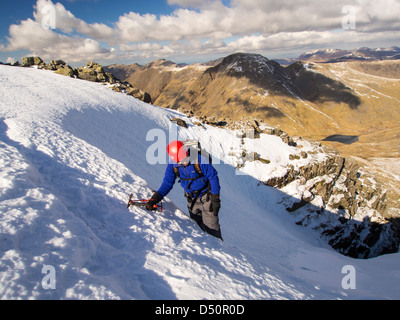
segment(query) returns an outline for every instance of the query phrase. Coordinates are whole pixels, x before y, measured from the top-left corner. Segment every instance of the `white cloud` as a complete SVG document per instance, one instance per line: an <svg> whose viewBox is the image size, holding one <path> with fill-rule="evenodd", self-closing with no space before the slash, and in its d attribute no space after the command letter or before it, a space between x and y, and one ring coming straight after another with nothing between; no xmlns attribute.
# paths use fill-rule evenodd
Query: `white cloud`
<svg viewBox="0 0 400 320"><path fill-rule="evenodd" d="M8 44L1 50L10 52L21 50L29 50L31 55L37 55L46 60L55 59L64 59L70 63L91 60L95 58L104 59L111 59L117 56L115 51L100 46L100 41L109 39L115 35L115 31L101 23L89 24L77 18L70 12L66 10L62 4L58 3L54 5L50 0L37 0L36 11L33 13L35 20L29 19L21 21L20 24L15 24L10 26L9 31ZM55 21L56 30L44 27L50 21ZM64 33L55 32L57 29ZM48 10L50 6L54 11ZM49 16L55 13L55 17ZM77 36L74 32L81 34Z"/></svg>
<svg viewBox="0 0 400 320"><path fill-rule="evenodd" d="M141 15L137 13L131 12L120 17L116 25L121 41L135 42L136 41L167 41L171 40L175 41L184 39L204 37L227 36L231 34L229 30L221 25L221 18L224 14L224 11L230 10L216 2L212 7L199 12L187 9L176 9L172 15L161 15L160 17L150 14ZM218 11L216 6L219 7Z"/></svg>
<svg viewBox="0 0 400 320"><path fill-rule="evenodd" d="M35 21L40 24L47 19L53 13L49 9L53 8L55 16L55 27L60 30L66 33L71 33L75 31L79 33L98 40L100 41L104 40L108 40L114 36L115 36L115 30L107 25L100 23L89 24L82 20L77 18L60 3L53 4L51 0L38 0L34 14Z"/></svg>
<svg viewBox="0 0 400 320"><path fill-rule="evenodd" d="M352 31L331 32L327 31L320 32L314 31L303 31L301 32L284 32L268 35L246 36L239 39L228 44L230 51L262 51L268 49L269 51L300 50L313 47L320 48L332 47L341 48L349 48L349 45L354 45L354 48L365 43L373 43L378 39L383 42L387 42L393 39L399 39L400 35L400 30L393 33L382 32L376 33L360 33Z"/></svg>
<svg viewBox="0 0 400 320"><path fill-rule="evenodd" d="M87 60L92 57L107 58L115 57L115 53L110 50L101 47L98 41L89 38L77 37L72 37L57 33L49 29L44 29L41 25L30 19L22 21L19 25L11 25L9 31L10 34L9 41L6 51L16 51L25 49L29 49L32 55L37 55L46 60L55 59L64 59L72 63Z"/></svg>
<svg viewBox="0 0 400 320"><path fill-rule="evenodd" d="M135 58L140 57L166 58L170 56L228 54L237 51L279 51L315 47L330 47L343 44L375 41L379 39L397 44L400 22L398 15L400 8L400 0L338 0L334 1L306 0L232 0L229 6L217 0L202 1L198 0L167 0L170 5L180 6L170 15L139 14L134 12L128 12L122 16L111 26L101 23L88 23L76 17L60 3L53 4L52 0L37 0L34 15L34 20L28 19L10 27L7 45L0 45L0 51L29 50L45 59L61 58L71 62L79 61ZM355 8L356 30L346 31L341 29L344 16L342 9L346 4ZM49 7L54 8L56 29L44 29L41 22L49 20Z"/></svg>
<svg viewBox="0 0 400 320"><path fill-rule="evenodd" d="M357 29L361 32L389 31L394 30L400 30L400 20L399 16L400 10L400 0L356 0L357 16Z"/></svg>

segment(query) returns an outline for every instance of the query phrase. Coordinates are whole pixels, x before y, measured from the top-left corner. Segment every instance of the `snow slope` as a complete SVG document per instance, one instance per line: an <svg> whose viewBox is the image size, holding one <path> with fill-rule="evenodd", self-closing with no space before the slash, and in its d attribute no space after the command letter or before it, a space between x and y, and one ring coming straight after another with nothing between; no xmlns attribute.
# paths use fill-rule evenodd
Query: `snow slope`
<svg viewBox="0 0 400 320"><path fill-rule="evenodd" d="M278 137L264 135L256 142L245 139L246 148L255 148L272 162L269 166L253 163L247 164L241 174L234 169L241 144L234 132L211 127L196 127L188 118L189 129L179 128L168 120L173 116L181 115L176 112L145 104L129 96L114 92L103 85L65 77L43 70L0 66L0 299L394 299L400 299L399 253L366 260L357 260L340 255L307 229L294 225L294 219L280 203L285 195L281 191L260 185L257 180L280 174L289 154L297 151L282 142ZM220 214L224 243L204 233L189 219L181 187L177 184L164 203L164 213L153 213L137 208L126 209L127 196L132 192L136 199L149 198L161 183L166 164L149 164L152 147L158 141L164 144L177 137L182 138L198 138L206 149L213 152L222 187L222 208ZM343 266L354 266L356 273L356 289L342 288ZM46 286L47 266L53 266L55 273L55 287ZM149 133L165 132L165 136L152 137Z"/></svg>

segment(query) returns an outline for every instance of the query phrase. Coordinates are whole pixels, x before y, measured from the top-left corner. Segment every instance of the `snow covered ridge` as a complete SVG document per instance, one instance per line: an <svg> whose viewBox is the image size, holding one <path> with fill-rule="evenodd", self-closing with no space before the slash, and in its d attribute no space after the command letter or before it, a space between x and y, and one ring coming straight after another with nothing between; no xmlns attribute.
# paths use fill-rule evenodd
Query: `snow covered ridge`
<svg viewBox="0 0 400 320"><path fill-rule="evenodd" d="M313 153L314 147L304 142L303 148L290 146L277 136L261 134L259 139L237 136L236 132L208 126L196 126L187 118L188 128L180 128L171 123L171 117L183 117L179 113L143 103L129 96L114 92L101 84L61 76L46 70L0 66L0 299L342 299L400 298L400 283L397 275L400 258L399 253L366 260L356 260L342 255L295 223L298 219L285 212L289 201L297 199L277 189L264 186L259 182L284 175L291 163L297 170L313 161L327 159L324 153ZM166 164L150 165L145 157L149 147L158 142L147 134L152 130L163 131L167 135L176 130L179 139L198 139L206 150L221 150L214 153L222 187L222 208L220 214L225 243L202 233L187 215L186 202L178 185L164 203L164 213L151 214L139 208L125 209L130 192L138 199L149 198L162 181ZM237 156L245 149L271 161L267 165L259 161L246 161L239 171L235 167L243 159ZM356 272L356 289L351 289L342 282L348 278L343 272L351 264ZM302 151L309 153L307 158L301 156ZM301 157L291 161L289 155Z"/></svg>

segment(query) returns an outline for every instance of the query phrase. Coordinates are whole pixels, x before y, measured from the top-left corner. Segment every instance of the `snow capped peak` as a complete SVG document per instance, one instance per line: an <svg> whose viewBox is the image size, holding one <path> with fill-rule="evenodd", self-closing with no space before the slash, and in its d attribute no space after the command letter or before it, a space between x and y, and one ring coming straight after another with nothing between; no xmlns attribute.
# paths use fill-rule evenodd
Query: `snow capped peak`
<svg viewBox="0 0 400 320"><path fill-rule="evenodd" d="M337 53L342 51L344 50L336 49L314 49L316 50L309 51L304 54L305 55L312 55L324 53L329 54Z"/></svg>
<svg viewBox="0 0 400 320"><path fill-rule="evenodd" d="M351 59L359 60L390 59L395 58L397 60L396 55L400 54L400 49L395 46L388 48L376 48L360 47L356 49L351 50L331 49L317 49L309 51L301 55L296 59L301 60L305 60L309 59L318 62L332 62L346 60L353 60Z"/></svg>

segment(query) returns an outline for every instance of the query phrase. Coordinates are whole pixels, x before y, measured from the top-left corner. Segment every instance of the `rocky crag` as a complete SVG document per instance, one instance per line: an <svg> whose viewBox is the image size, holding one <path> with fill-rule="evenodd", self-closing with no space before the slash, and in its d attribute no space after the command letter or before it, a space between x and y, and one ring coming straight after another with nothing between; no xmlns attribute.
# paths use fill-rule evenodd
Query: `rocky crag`
<svg viewBox="0 0 400 320"><path fill-rule="evenodd" d="M364 170L354 160L343 157L333 150L325 150L327 157L324 161L311 163L298 169L291 165L284 176L273 178L262 183L266 185L278 188L290 195L284 203L287 211L295 215L297 224L317 230L328 242L333 248L346 255L356 258L371 258L383 254L397 252L400 239L400 233L397 225L384 218L383 213L387 205L386 199L387 190L376 181L374 177Z"/></svg>
<svg viewBox="0 0 400 320"><path fill-rule="evenodd" d="M280 189L289 196L282 202L288 212L294 215L296 219L296 224L311 228L319 232L333 248L346 255L356 258L371 258L384 254L398 252L400 237L399 218L385 218L385 211L388 204L387 197L388 190L357 162L351 158L345 158L336 151L317 142L306 140L314 145L313 150L306 152L302 150L305 139L297 137L292 138L280 129L259 127L257 121L251 121L247 124L254 129L254 134L249 134L256 138L261 134L271 134L279 136L286 143L299 149L299 153L289 155L292 165L288 166L285 174L262 181L263 185ZM319 152L325 155L324 160L311 162L304 166L297 166L295 162ZM261 162L268 166L268 159L261 159L253 156L252 160Z"/></svg>
<svg viewBox="0 0 400 320"><path fill-rule="evenodd" d="M285 67L260 55L239 53L205 64L195 64L187 66L181 66L165 60L158 60L144 66L136 65L115 65L104 68L122 77L121 79L150 94L155 105L192 113L199 117L215 118L215 121L238 121L250 119L260 119L272 127L280 128L292 136L300 136L319 141L333 135L349 135L358 137L358 142L353 144L341 144L323 143L339 149L342 154L356 156L367 159L373 154L381 158L400 157L400 150L396 141L398 140L400 115L398 107L400 93L400 61L396 60L329 63L297 62Z"/></svg>
<svg viewBox="0 0 400 320"><path fill-rule="evenodd" d="M151 103L151 97L148 93L133 87L130 83L121 81L118 79L111 73L104 70L103 66L93 61L86 63L88 65L77 68L73 68L61 60L52 60L48 65L39 57L26 57L22 59L22 64L16 63L15 66L28 67L36 66L36 67L47 70L51 70L58 74L93 82L98 82L106 84L115 91L125 93L147 103Z"/></svg>

